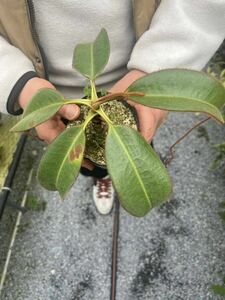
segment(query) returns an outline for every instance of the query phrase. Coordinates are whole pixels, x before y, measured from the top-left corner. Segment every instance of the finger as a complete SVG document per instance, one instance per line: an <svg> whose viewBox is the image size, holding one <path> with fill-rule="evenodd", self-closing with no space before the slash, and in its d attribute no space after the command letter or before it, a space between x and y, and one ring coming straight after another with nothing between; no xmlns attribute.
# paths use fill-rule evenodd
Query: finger
<svg viewBox="0 0 225 300"><path fill-rule="evenodd" d="M136 107L137 103L136 103L131 100L127 100L127 103L134 107Z"/></svg>
<svg viewBox="0 0 225 300"><path fill-rule="evenodd" d="M154 114L150 113L150 111L146 110L138 110L137 112L139 121L140 123L139 125L141 134L147 142L151 142L154 135L156 131L157 127L157 126Z"/></svg>
<svg viewBox="0 0 225 300"><path fill-rule="evenodd" d="M88 160L84 159L82 163L82 167L83 167L91 171L94 169L94 165Z"/></svg>
<svg viewBox="0 0 225 300"><path fill-rule="evenodd" d="M57 136L61 134L63 130L60 128L56 128L52 130L48 133L48 135L43 136L42 139L49 144L53 142L57 137Z"/></svg>
<svg viewBox="0 0 225 300"><path fill-rule="evenodd" d="M40 139L41 139L47 142L47 143L51 143L58 135L62 133L65 128L65 124L64 126L59 126L59 121L51 119L40 125L35 128Z"/></svg>
<svg viewBox="0 0 225 300"><path fill-rule="evenodd" d="M45 141L49 144L51 143L62 133L63 129L62 129L58 127L53 130L51 130L51 131L47 137L46 137Z"/></svg>
<svg viewBox="0 0 225 300"><path fill-rule="evenodd" d="M80 108L75 104L70 104L62 106L58 113L60 116L64 118L69 120L73 120L79 117L80 112Z"/></svg>
<svg viewBox="0 0 225 300"><path fill-rule="evenodd" d="M58 120L58 127L63 130L67 127L66 126L62 121L63 120Z"/></svg>

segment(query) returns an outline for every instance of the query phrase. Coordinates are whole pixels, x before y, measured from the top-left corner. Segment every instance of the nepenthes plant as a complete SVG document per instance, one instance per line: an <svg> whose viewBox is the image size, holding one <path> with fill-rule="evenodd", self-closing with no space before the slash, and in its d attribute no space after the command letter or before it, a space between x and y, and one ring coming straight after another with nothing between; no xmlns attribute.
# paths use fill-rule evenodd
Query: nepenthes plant
<svg viewBox="0 0 225 300"><path fill-rule="evenodd" d="M11 129L15 131L26 131L51 118L63 105L75 103L81 108L81 114L79 119L72 123L49 145L40 163L38 171L38 181L46 189L59 192L63 199L76 180L84 157L103 167L107 167L122 206L131 214L135 216L143 216L153 208L168 200L172 191L172 183L166 168L153 149L142 137L138 131L138 122L131 110L126 104L128 100L150 107L169 111L192 112L200 112L208 115L223 124L224 120L221 111L225 101L225 90L222 84L212 77L202 72L183 69L168 69L154 72L141 78L132 83L126 91L119 93L102 93L97 90L95 84L96 77L102 72L108 61L110 52L109 39L106 30L102 29L94 41L95 42L80 44L75 47L72 66L80 73L87 78L90 91L85 99L66 99L57 91L50 89L42 89L36 93L22 115L22 119Z"/></svg>

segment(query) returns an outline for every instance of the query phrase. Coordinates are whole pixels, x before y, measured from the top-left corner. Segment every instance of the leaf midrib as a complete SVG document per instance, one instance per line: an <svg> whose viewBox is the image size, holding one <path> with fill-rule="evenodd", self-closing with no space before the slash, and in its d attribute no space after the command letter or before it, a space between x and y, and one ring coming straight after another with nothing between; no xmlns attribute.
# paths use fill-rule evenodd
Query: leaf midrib
<svg viewBox="0 0 225 300"><path fill-rule="evenodd" d="M145 94L142 98L148 97L151 101L151 98L158 99L159 97L159 100L163 98L167 99L168 98L172 100L171 98L176 99L186 100L190 100L198 102L198 104L202 104L203 105L208 106L208 107L211 113L212 111L217 114L216 115L219 121L223 121L223 118L221 113L218 107L215 105L196 98L190 98L179 96L180 97L169 95L171 96L158 94L154 96L154 95ZM178 111L189 112L191 111L187 109L183 110L178 109L180 108L175 109L171 108L163 108L170 111ZM206 112L203 110L192 110L192 112ZM155 106L153 103L152 107L163 107L161 106L160 105L160 101L158 106L157 103ZM134 102L136 98L140 98L142 97L131 97L131 98ZM209 112L207 113L215 117L212 113L210 114Z"/></svg>
<svg viewBox="0 0 225 300"><path fill-rule="evenodd" d="M43 108L38 110L32 111L34 112L29 113L22 118L11 130L13 131L14 130L16 131L25 130L20 128L26 126L27 129L26 130L28 129L36 126L44 122L49 118L57 112L55 112L53 113L47 117L46 118L46 115L44 119L41 119L41 123L39 118L39 121L34 123L34 125L32 125L32 127L28 124L28 128L26 125L27 122L33 117L35 113L42 111L47 108L46 107L46 106ZM56 104L50 104L52 105L47 107L49 108L53 106L56 106ZM61 105L63 105L63 103L60 104ZM59 102L58 104L59 106Z"/></svg>
<svg viewBox="0 0 225 300"><path fill-rule="evenodd" d="M200 102L202 104L208 105L213 107L214 109L214 107L218 110L220 109L215 105L212 104L208 102L203 102L208 100L202 100L197 98L189 97L178 96L161 94L149 94L145 93L145 95L141 97L135 96L131 98L135 98L133 99L138 98L146 98L144 97L153 98L161 98L159 99L163 98L167 99L167 98L171 99L171 98L186 100L190 100Z"/></svg>
<svg viewBox="0 0 225 300"><path fill-rule="evenodd" d="M145 195L148 202L151 208L152 208L151 200L150 199L144 186L140 176L137 169L130 156L129 152L123 143L115 129L115 127L111 127L114 131L115 135L117 138L122 147L127 155L130 162L135 172L139 182Z"/></svg>
<svg viewBox="0 0 225 300"><path fill-rule="evenodd" d="M91 44L91 78L93 81L94 73L94 61L93 50L94 52L93 44Z"/></svg>
<svg viewBox="0 0 225 300"><path fill-rule="evenodd" d="M55 102L57 103L53 103L49 105L42 107L39 109L35 110L30 113L26 114L26 111L25 113L23 117L29 118L28 117L30 116L34 113L36 113L44 110L51 107L59 105L59 104L62 105L65 103L63 102Z"/></svg>

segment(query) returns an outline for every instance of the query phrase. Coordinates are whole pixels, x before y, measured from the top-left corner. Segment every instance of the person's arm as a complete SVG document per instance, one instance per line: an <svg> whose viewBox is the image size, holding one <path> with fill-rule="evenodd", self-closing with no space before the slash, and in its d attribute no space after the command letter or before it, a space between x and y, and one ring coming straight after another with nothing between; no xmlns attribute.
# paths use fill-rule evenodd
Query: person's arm
<svg viewBox="0 0 225 300"><path fill-rule="evenodd" d="M31 61L17 48L11 45L0 35L0 68L1 72L0 79L0 112L7 114L16 115L21 114L29 103L33 95L41 88L56 88L48 81L38 77ZM36 129L40 138L50 143L65 127L57 115L54 120L51 120L37 127ZM68 105L61 108L59 115L70 120L75 119L79 114L79 108L75 105ZM57 124L55 121L57 118Z"/></svg>
<svg viewBox="0 0 225 300"><path fill-rule="evenodd" d="M0 35L0 68L1 72L0 79L0 112L7 114L16 115L21 114L31 100L34 94L38 92L41 88L49 88L56 89L49 81L38 77L31 61L18 49L10 44ZM60 110L54 117L38 126L35 128L40 139L50 143L65 129L65 126L61 120L61 116L69 120L73 120L79 116L79 107L74 104L63 106ZM93 169L93 165L84 159L83 166L89 169Z"/></svg>
<svg viewBox="0 0 225 300"><path fill-rule="evenodd" d="M162 0L152 20L151 25L149 30L145 32L137 42L132 52L130 60L128 64L128 69L138 69L148 73L161 69L170 68L185 68L197 70L201 70L213 55L225 38L225 0Z"/></svg>
<svg viewBox="0 0 225 300"><path fill-rule="evenodd" d="M171 68L185 68L197 70L201 70L209 60L221 44L225 36L225 0L162 0L152 20L151 25L149 30L145 32L137 42L132 52L130 60L128 64L129 73L116 84L112 89L114 91L124 91L132 82L146 74L162 69ZM141 105L134 104L139 115L141 132L147 141L151 140L159 126L166 117L167 112L161 110L148 108Z"/></svg>
<svg viewBox="0 0 225 300"><path fill-rule="evenodd" d="M0 77L0 112L7 114L11 114L16 115L20 114L22 111L18 104L17 99L19 93L28 80L32 78L37 76L34 68L32 63L20 50L15 47L11 45L0 35L0 68L1 72Z"/></svg>

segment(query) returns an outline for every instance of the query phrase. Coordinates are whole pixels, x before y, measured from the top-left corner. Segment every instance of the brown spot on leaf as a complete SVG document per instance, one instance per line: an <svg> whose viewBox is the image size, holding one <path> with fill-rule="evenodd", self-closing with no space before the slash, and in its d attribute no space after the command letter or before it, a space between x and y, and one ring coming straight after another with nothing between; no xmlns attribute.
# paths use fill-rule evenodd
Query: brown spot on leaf
<svg viewBox="0 0 225 300"><path fill-rule="evenodd" d="M77 145L75 149L71 150L70 154L69 156L71 161L73 161L77 159L79 159L79 157L82 153L83 149L81 145Z"/></svg>

